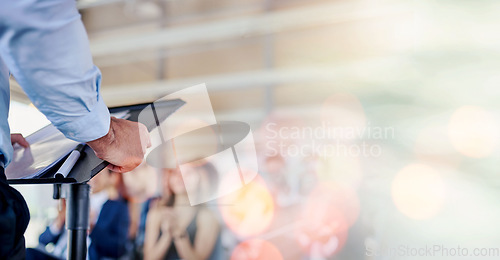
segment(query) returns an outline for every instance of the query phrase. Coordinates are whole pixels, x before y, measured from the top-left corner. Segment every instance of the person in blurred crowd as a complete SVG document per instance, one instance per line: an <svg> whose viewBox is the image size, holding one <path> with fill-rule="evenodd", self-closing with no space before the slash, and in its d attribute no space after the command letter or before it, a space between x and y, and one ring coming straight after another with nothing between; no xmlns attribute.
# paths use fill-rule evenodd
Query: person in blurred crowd
<svg viewBox="0 0 500 260"><path fill-rule="evenodd" d="M158 186L158 182L154 181L157 179L157 169L150 167L145 161L138 167L130 172L122 174L123 179L129 199L128 201L130 216L129 241L130 239L132 247L131 250L131 259L142 259L142 250L144 239L146 216L149 209L150 200L157 198Z"/></svg>
<svg viewBox="0 0 500 260"><path fill-rule="evenodd" d="M39 246L36 248L28 248L26 251L26 260L57 260L66 259L67 253L67 233L65 228L66 204L65 199L60 199L60 207L56 218L51 225L47 227L45 231L39 236ZM46 250L47 245L53 243L53 248L50 252Z"/></svg>
<svg viewBox="0 0 500 260"><path fill-rule="evenodd" d="M90 260L109 259L117 259L125 255L127 251L128 239L128 233L130 220L128 207L126 199L126 195L121 174L113 172L108 170L104 170L89 181L92 189L90 216L90 238L91 242L89 247L88 254Z"/></svg>
<svg viewBox="0 0 500 260"><path fill-rule="evenodd" d="M214 213L208 208L201 206L190 206L189 197L194 196L205 196L216 188L218 177L217 173L212 164L206 162L200 165L195 165L181 174L179 170L166 170L163 179L163 196L151 208L147 217L144 247L144 259L218 259L220 246L220 226ZM187 190L191 191L196 190L197 194L188 194Z"/></svg>
<svg viewBox="0 0 500 260"><path fill-rule="evenodd" d="M141 202L138 202L131 198L128 201L129 214L130 218L130 223L129 227L128 238L131 248L130 247L131 252L128 253L130 254L134 253L136 249L135 246L135 242L137 238L139 229L140 215L142 204Z"/></svg>
<svg viewBox="0 0 500 260"><path fill-rule="evenodd" d="M161 177L162 188L160 188L161 194L157 194L152 196L144 202L142 203L141 208L139 214L139 219L138 228L135 241L134 240L135 248L135 257L139 259L144 259L144 244L146 229L146 223L148 214L151 208L158 207L156 206L171 204L171 198L172 194L168 187L168 176L171 171L176 171L173 169L166 169L160 174L164 174Z"/></svg>
<svg viewBox="0 0 500 260"><path fill-rule="evenodd" d="M123 256L126 251L129 219L127 203L125 199L126 196L121 175L108 170L104 170L93 178L90 182L92 188L90 218L90 236L91 242L88 252L88 259L92 260L105 259L117 259ZM40 235L39 239L40 245L36 248L28 248L26 252L26 260L47 260L66 259L67 253L67 234L64 227L65 223L66 204L64 199L62 199L62 207L53 223ZM50 243L54 244L53 249L49 252L45 248Z"/></svg>
<svg viewBox="0 0 500 260"><path fill-rule="evenodd" d="M299 178L295 173L296 169L289 169L284 158L280 155L275 155L277 156L267 157L265 161L265 176L266 180L270 187L271 192L276 201L279 206L284 207L289 206L298 202L299 198L299 191L297 185Z"/></svg>

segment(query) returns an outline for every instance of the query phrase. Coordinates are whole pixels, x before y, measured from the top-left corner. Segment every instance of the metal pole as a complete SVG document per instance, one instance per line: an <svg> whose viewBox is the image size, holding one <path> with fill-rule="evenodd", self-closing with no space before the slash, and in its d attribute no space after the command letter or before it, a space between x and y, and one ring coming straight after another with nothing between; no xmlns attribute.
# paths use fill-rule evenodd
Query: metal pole
<svg viewBox="0 0 500 260"><path fill-rule="evenodd" d="M75 260L85 260L87 253L87 232L89 224L88 220L89 216L89 198L90 186L86 183L80 183L78 184L72 184L68 185L66 217L66 226L68 234L68 259Z"/></svg>

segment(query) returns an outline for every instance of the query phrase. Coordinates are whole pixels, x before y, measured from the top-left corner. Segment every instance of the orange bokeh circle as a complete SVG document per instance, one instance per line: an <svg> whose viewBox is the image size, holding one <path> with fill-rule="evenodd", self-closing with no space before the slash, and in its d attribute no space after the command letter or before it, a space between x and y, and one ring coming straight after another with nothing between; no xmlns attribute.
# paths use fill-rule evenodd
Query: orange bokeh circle
<svg viewBox="0 0 500 260"><path fill-rule="evenodd" d="M319 257L329 257L339 252L343 247L347 239L348 234L348 230L358 219L360 207L356 193L353 189L336 183L331 182L319 184L311 193L299 217L295 230L295 237L302 250L310 256Z"/></svg>
<svg viewBox="0 0 500 260"><path fill-rule="evenodd" d="M275 213L275 205L272 197L264 182L260 178L256 178L251 182L240 189L226 196L219 198L219 206L221 214L226 225L231 230L237 235L241 237L246 237L258 235L265 231L270 225Z"/></svg>
<svg viewBox="0 0 500 260"><path fill-rule="evenodd" d="M267 241L263 240L251 239L253 240L248 240L241 243L233 250L230 260L283 260L283 257L278 249L271 243Z"/></svg>

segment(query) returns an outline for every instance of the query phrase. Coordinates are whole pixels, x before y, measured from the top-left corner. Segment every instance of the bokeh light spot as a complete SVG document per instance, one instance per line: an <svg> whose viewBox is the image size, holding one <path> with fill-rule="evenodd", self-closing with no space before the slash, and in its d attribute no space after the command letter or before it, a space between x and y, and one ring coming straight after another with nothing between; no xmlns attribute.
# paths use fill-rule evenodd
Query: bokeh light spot
<svg viewBox="0 0 500 260"><path fill-rule="evenodd" d="M348 139L352 138L349 133L356 129L361 130L366 127L366 116L362 104L356 96L348 93L339 93L330 96L324 101L321 112L321 117L324 127L333 128L339 137Z"/></svg>
<svg viewBox="0 0 500 260"><path fill-rule="evenodd" d="M236 234L241 237L247 237L260 234L268 228L273 218L275 209L273 198L262 180L256 178L256 179L242 188L226 196L219 198L220 209L223 219L228 227Z"/></svg>
<svg viewBox="0 0 500 260"><path fill-rule="evenodd" d="M267 241L254 239L252 240L245 241L241 243L234 249L230 259L233 260L282 260L283 257L278 249L271 243Z"/></svg>
<svg viewBox="0 0 500 260"><path fill-rule="evenodd" d="M440 175L431 167L421 164L411 164L400 171L396 176L392 184L392 197L397 208L405 215L413 219L421 220L430 218L436 215L443 206L445 199L445 185Z"/></svg>
<svg viewBox="0 0 500 260"><path fill-rule="evenodd" d="M310 256L315 257L324 258L334 255L342 249L347 239L349 227L355 223L359 215L359 202L356 194L353 189L331 182L318 185L311 193L304 208L298 218L295 234L296 239L302 250Z"/></svg>
<svg viewBox="0 0 500 260"><path fill-rule="evenodd" d="M492 114L486 110L479 107L471 106L465 106L456 110L451 117L448 127L448 132L450 140L455 149L464 155L475 158L479 158L487 156L496 148L500 139L500 128L498 122Z"/></svg>

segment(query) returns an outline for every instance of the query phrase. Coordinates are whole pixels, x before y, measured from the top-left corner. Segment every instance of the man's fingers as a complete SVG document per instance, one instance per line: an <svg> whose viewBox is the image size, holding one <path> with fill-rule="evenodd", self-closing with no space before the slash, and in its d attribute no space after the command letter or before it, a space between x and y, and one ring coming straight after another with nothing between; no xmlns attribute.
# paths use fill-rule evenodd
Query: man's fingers
<svg viewBox="0 0 500 260"><path fill-rule="evenodd" d="M126 165L120 166L115 165L110 163L106 168L114 172L120 173L124 173L132 171L135 167L136 168L142 161L143 160L138 158L137 160L129 159L131 161L136 161Z"/></svg>
<svg viewBox="0 0 500 260"><path fill-rule="evenodd" d="M16 143L20 145L25 148L28 148L29 146L29 144L24 137L20 134L11 134L11 141L12 145L16 144Z"/></svg>
<svg viewBox="0 0 500 260"><path fill-rule="evenodd" d="M149 148L152 146L151 138L149 133L146 127L145 126L145 131L147 142L147 143L146 147Z"/></svg>
<svg viewBox="0 0 500 260"><path fill-rule="evenodd" d="M113 164L109 164L106 168L114 172L121 173L126 172L123 167L114 165Z"/></svg>
<svg viewBox="0 0 500 260"><path fill-rule="evenodd" d="M141 123L137 123L139 124L139 131L141 143L144 144L146 149L151 147L151 140L150 135L148 131L146 126Z"/></svg>
<svg viewBox="0 0 500 260"><path fill-rule="evenodd" d="M152 145L151 139L149 133L148 135L148 139L147 148L150 148Z"/></svg>
<svg viewBox="0 0 500 260"><path fill-rule="evenodd" d="M19 141L19 143L22 147L27 148L29 147L29 143L23 138Z"/></svg>
<svg viewBox="0 0 500 260"><path fill-rule="evenodd" d="M129 172L142 163L147 148L151 147L151 141L147 127L140 123L130 121L122 119L111 118L111 125L107 135L98 139L88 142L89 146L93 149L98 157L109 162L110 164L107 168L112 171L120 173Z"/></svg>
<svg viewBox="0 0 500 260"><path fill-rule="evenodd" d="M114 172L116 167L117 167L117 166L110 164L109 163L106 167L108 170L109 168L109 170Z"/></svg>

